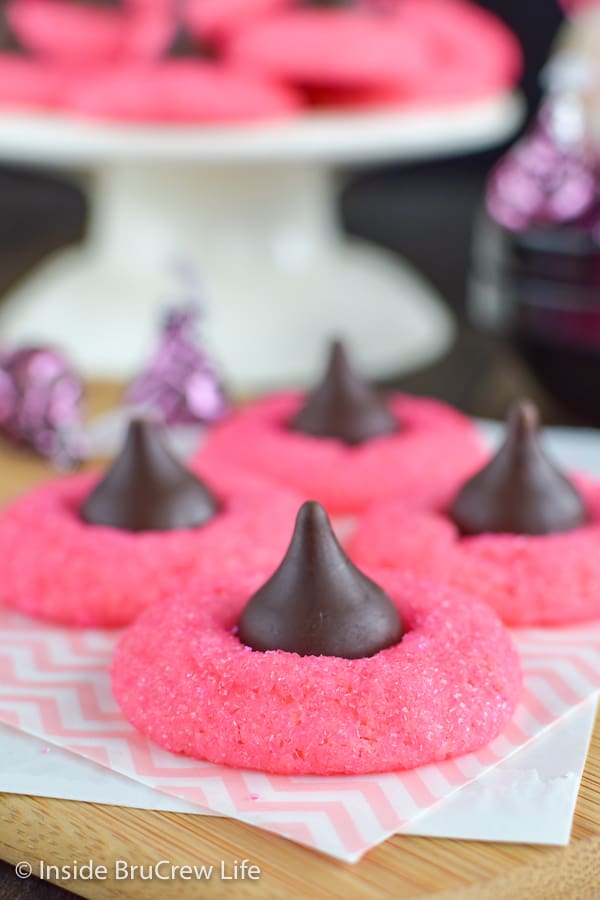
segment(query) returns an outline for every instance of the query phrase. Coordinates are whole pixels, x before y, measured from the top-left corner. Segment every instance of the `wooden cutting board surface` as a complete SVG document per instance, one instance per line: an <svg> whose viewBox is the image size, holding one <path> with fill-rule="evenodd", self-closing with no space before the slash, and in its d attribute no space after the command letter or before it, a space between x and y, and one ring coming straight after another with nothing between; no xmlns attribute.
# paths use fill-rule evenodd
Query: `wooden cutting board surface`
<svg viewBox="0 0 600 900"><path fill-rule="evenodd" d="M123 809L98 805L15 795L0 795L0 857L14 864L25 859L39 872L39 861L57 866L90 860L109 869L116 858L146 867L166 858L174 865L213 865L217 874L207 882L140 880L59 882L61 886L93 900L114 897L134 898L195 897L201 894L218 897L246 897L375 898L380 897L409 898L433 896L447 900L550 900L600 898L600 721L598 717L582 784L570 847L560 848L443 840L396 836L377 848L356 865L343 864L275 836L228 819ZM0 450L0 504L51 474L47 466L2 446ZM261 870L259 881L219 880L221 864L229 876L235 871L235 862L246 859ZM93 411L111 406L118 393L113 386L96 386L91 397Z"/></svg>

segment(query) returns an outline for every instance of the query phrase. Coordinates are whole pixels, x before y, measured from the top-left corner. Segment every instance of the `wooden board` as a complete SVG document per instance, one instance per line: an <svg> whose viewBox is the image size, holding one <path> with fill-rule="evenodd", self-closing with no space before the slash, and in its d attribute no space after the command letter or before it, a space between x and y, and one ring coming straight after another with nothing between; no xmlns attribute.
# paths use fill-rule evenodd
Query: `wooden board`
<svg viewBox="0 0 600 900"><path fill-rule="evenodd" d="M380 897L409 898L432 896L445 900L550 900L600 898L600 720L599 716L582 784L571 843L567 849L396 836L371 852L356 866L340 863L285 840L229 819L133 810L15 795L0 795L0 857L12 863L28 859L39 872L39 860L58 866L91 859L110 868L116 858L147 867L165 858L175 865L214 865L218 873L222 860L229 875L236 860L247 859L262 870L260 881L221 881L215 876L210 882L177 881L175 897L194 897L201 893L216 897L248 897L375 898ZM0 503L12 498L28 486L48 476L50 470L44 464L2 447L0 451ZM113 897L162 898L171 886L161 881L138 880L59 883L63 886L94 900ZM116 388L106 385L92 392L92 410L110 406L117 398Z"/></svg>

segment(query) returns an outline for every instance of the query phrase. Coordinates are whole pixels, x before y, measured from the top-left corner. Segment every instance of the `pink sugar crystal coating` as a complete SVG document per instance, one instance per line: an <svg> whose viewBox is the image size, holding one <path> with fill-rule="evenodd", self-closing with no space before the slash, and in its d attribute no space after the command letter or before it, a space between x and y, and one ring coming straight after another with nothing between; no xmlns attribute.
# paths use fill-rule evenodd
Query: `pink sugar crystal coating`
<svg viewBox="0 0 600 900"><path fill-rule="evenodd" d="M376 504L361 518L358 528L347 547L348 553L359 566L378 566L412 572L419 577L443 580L454 588L472 593L488 603L507 624L514 626L554 626L600 618L600 484L577 478L577 484L584 497L590 517L589 525L570 532L539 536L527 536L492 534L461 538L452 522L442 513L423 512L409 515L399 502L386 501Z"/></svg>
<svg viewBox="0 0 600 900"><path fill-rule="evenodd" d="M1 561L0 603L36 617L71 625L112 627L127 624L149 605L177 591L193 576L201 582L204 577L208 584L228 573L249 568L271 574L280 562L290 540L299 502L292 493L248 478L218 476L207 480L221 502L224 511L202 528L159 533L155 532L133 533L84 524L77 514L82 502L97 481L98 474L84 474L51 481L17 500L0 517L0 557Z"/></svg>
<svg viewBox="0 0 600 900"><path fill-rule="evenodd" d="M304 401L300 394L277 394L265 398L247 407L211 429L207 441L191 466L201 465L208 471L217 471L222 463L260 474L276 482L290 486L305 498L319 501L333 514L351 514L362 510L375 499L392 495L413 506L436 506L446 501L455 489L484 462L484 451L472 422L446 405L434 400L398 395L392 397L390 405L402 428L396 433L351 448L337 440L317 438L288 430L287 425Z"/></svg>
<svg viewBox="0 0 600 900"><path fill-rule="evenodd" d="M489 743L511 718L519 698L521 678L518 656L499 620L487 606L439 585L424 583L388 572L369 571L399 607L407 632L400 643L368 659L350 660L333 657L303 657L283 651L253 652L243 646L232 631L249 596L260 586L261 579L250 575L206 591L191 586L171 603L148 611L125 633L116 650L112 668L114 694L127 719L150 738L170 750L216 763L283 774L358 774L409 768L474 751Z"/></svg>

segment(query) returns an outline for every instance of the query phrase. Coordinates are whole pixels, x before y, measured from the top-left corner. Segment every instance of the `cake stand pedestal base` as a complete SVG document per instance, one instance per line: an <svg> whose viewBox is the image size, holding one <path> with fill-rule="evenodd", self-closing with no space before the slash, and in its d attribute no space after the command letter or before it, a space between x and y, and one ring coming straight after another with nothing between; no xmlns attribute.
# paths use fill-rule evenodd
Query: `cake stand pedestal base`
<svg viewBox="0 0 600 900"><path fill-rule="evenodd" d="M81 371L92 376L127 378L136 372L154 344L160 315L166 304L186 300L188 284L177 277L178 268L197 272L204 313L204 337L233 388L259 391L275 384L309 384L322 364L324 343L337 335L348 341L358 362L371 378L408 370L441 354L454 334L451 319L440 299L417 273L388 252L340 235L335 216L334 178L323 166L298 164L239 166L106 166L96 170L91 187L91 217L86 246L58 251L12 293L0 316L2 339L14 345L37 340L61 346Z"/></svg>
<svg viewBox="0 0 600 900"><path fill-rule="evenodd" d="M204 338L234 389L246 392L313 381L322 365L323 343L335 335L346 338L358 363L371 379L401 373L434 360L448 348L453 336L453 322L440 297L406 264L381 249L343 238L336 218L338 187L334 176L338 166L430 158L487 147L507 138L520 122L523 107L519 97L508 93L475 102L442 108L308 114L295 120L258 126L161 128L92 123L67 116L4 113L0 119L0 159L69 168L89 173L90 223L86 245L55 254L8 296L0 311L0 334L6 343L52 342L66 349L85 376L127 378L136 372L155 342L159 316L166 304L185 300L186 288L173 276L176 264L197 271L205 311Z"/></svg>

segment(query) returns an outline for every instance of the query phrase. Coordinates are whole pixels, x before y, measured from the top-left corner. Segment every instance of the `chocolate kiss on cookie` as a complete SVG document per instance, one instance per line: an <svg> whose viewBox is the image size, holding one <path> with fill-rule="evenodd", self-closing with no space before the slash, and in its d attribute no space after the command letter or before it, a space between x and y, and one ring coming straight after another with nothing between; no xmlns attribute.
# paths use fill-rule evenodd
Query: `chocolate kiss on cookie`
<svg viewBox="0 0 600 900"><path fill-rule="evenodd" d="M351 367L342 342L336 341L331 347L326 373L321 383L310 395L305 405L292 420L289 427L293 430L317 437L336 438L349 445L357 445L377 437L394 433L399 430L398 422L372 388Z"/></svg>
<svg viewBox="0 0 600 900"><path fill-rule="evenodd" d="M529 535L540 535L573 530L585 524L587 518L584 503L577 490L547 457L539 441L539 412L533 403L523 400L513 406L508 414L504 443L489 464L465 484L454 501L449 515L464 536L488 533L505 533Z"/></svg>
<svg viewBox="0 0 600 900"><path fill-rule="evenodd" d="M272 577L251 598L244 610L238 624L238 635L241 642L257 651L281 650L305 656L334 656L349 659L369 657L399 642L403 633L402 623L396 607L382 589L356 568L343 551L334 534L324 508L318 502L305 502L299 511L291 543L283 561Z"/></svg>
<svg viewBox="0 0 600 900"><path fill-rule="evenodd" d="M94 7L110 9L123 9L123 0L75 0L75 5L91 6Z"/></svg>
<svg viewBox="0 0 600 900"><path fill-rule="evenodd" d="M6 6L0 2L0 53L12 53L24 55L26 51L14 31L10 24L7 13Z"/></svg>
<svg viewBox="0 0 600 900"><path fill-rule="evenodd" d="M356 0L301 0L300 6L322 8L348 8L356 5Z"/></svg>
<svg viewBox="0 0 600 900"><path fill-rule="evenodd" d="M157 425L142 419L131 422L123 449L101 481L85 501L81 510L82 519L89 524L111 527L131 532L156 531L167 531L197 527L206 523L218 513L218 502L206 486L174 458L166 446Z"/></svg>
<svg viewBox="0 0 600 900"><path fill-rule="evenodd" d="M183 23L179 23L176 28L171 42L164 55L168 59L203 59L212 58L215 54L214 49L209 45L195 37Z"/></svg>

